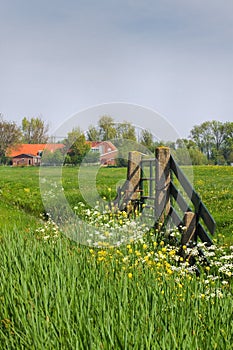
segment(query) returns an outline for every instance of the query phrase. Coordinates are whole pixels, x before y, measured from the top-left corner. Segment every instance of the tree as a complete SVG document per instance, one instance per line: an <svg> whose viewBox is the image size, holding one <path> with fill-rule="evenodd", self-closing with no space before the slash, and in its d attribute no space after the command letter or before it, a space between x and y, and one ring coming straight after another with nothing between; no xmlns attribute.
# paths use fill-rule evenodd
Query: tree
<svg viewBox="0 0 233 350"><path fill-rule="evenodd" d="M64 157L63 150L59 149L58 149L53 152L50 151L45 149L43 152L43 156L42 161L43 159L43 165L56 165L58 166L62 165L64 161Z"/></svg>
<svg viewBox="0 0 233 350"><path fill-rule="evenodd" d="M88 164L95 164L100 162L100 154L99 152L89 151L86 155L83 161Z"/></svg>
<svg viewBox="0 0 233 350"><path fill-rule="evenodd" d="M200 126L196 125L195 125L191 131L191 139L197 144L199 148L202 153L206 154L207 158L210 159L211 154L211 150L213 143L213 136L211 128L211 122L208 121L203 123Z"/></svg>
<svg viewBox="0 0 233 350"><path fill-rule="evenodd" d="M225 125L225 135L223 145L223 154L224 158L228 164L232 163L233 161L233 122L226 122Z"/></svg>
<svg viewBox="0 0 233 350"><path fill-rule="evenodd" d="M28 119L25 117L22 121L23 142L25 143L34 144L47 143L48 139L48 133L47 135L49 128L48 126L40 117Z"/></svg>
<svg viewBox="0 0 233 350"><path fill-rule="evenodd" d="M150 150L153 150L154 147L153 134L148 130L145 129L141 131L140 138L140 143L144 146Z"/></svg>
<svg viewBox="0 0 233 350"><path fill-rule="evenodd" d="M0 113L0 157L1 161L5 162L7 154L7 149L12 148L16 146L21 143L22 135L20 128L17 126L15 122L9 122L4 120L2 115Z"/></svg>
<svg viewBox="0 0 233 350"><path fill-rule="evenodd" d="M92 125L90 125L87 132L87 139L90 141L100 141L101 139L100 130L96 127Z"/></svg>
<svg viewBox="0 0 233 350"><path fill-rule="evenodd" d="M191 131L191 137L197 144L201 152L207 155L207 158L212 160L216 164L223 164L226 162L230 163L228 158L232 151L232 131L233 127L231 122L222 123L218 121L212 120L213 121L204 122L199 126L195 126Z"/></svg>
<svg viewBox="0 0 233 350"><path fill-rule="evenodd" d="M68 136L66 140L64 140L68 153L65 161L66 163L70 163L76 165L81 163L83 159L89 151L90 150L90 146L87 142L84 134L79 127L77 128L72 129L72 131L68 133Z"/></svg>
<svg viewBox="0 0 233 350"><path fill-rule="evenodd" d="M100 118L98 123L100 134L100 136L101 140L105 141L108 140L115 139L117 135L117 133L114 120L112 117L108 116L105 115Z"/></svg>
<svg viewBox="0 0 233 350"><path fill-rule="evenodd" d="M121 123L119 123L117 124L116 129L116 138L120 138L129 140L134 141L136 141L136 136L135 127L129 122L125 121Z"/></svg>

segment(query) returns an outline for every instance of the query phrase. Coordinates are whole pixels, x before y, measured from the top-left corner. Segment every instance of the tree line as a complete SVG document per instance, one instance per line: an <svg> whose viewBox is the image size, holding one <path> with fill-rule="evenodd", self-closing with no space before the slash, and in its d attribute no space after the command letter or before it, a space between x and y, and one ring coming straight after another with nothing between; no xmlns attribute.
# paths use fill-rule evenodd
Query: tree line
<svg viewBox="0 0 233 350"><path fill-rule="evenodd" d="M74 128L61 142L65 145L63 152L67 153L65 160L66 164L80 164L84 158L88 162L97 162L99 158L99 152L90 152L90 144L86 141L102 141L113 140L114 145L118 148L118 156L117 165L121 166L125 166L127 162L127 154L130 149L141 151L143 153L153 152L156 147L164 145L170 147L175 157L180 164L187 164L191 161L193 165L208 164L218 164L220 165L233 163L233 122L207 121L199 125L195 125L191 130L188 138L167 142L156 140L150 130L145 130L138 129L133 125L127 121L119 123L115 122L111 116L105 115L99 118L97 126L90 125L87 131L83 131L78 127ZM14 122L5 121L1 113L0 116L0 159L1 163L7 163L7 149L23 143L34 144L49 142L49 125L39 117L33 118L23 118L20 127ZM62 160L61 151L56 151L54 155L47 153L48 162L53 163L55 158Z"/></svg>

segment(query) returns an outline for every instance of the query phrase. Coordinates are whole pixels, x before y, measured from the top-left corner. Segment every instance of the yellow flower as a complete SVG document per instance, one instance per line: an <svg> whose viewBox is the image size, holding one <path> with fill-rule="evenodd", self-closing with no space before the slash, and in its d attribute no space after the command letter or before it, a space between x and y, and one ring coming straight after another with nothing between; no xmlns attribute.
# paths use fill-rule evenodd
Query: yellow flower
<svg viewBox="0 0 233 350"><path fill-rule="evenodd" d="M174 256L176 253L176 251L174 249L170 251L169 254L170 256Z"/></svg>
<svg viewBox="0 0 233 350"><path fill-rule="evenodd" d="M156 247L157 246L157 242L153 242L153 246Z"/></svg>
<svg viewBox="0 0 233 350"><path fill-rule="evenodd" d="M99 262L104 260L104 257L103 256L99 256L98 259Z"/></svg>
<svg viewBox="0 0 233 350"><path fill-rule="evenodd" d="M143 247L144 251L147 247L147 246L144 242Z"/></svg>
<svg viewBox="0 0 233 350"><path fill-rule="evenodd" d="M132 279L133 276L132 273L128 273L128 278L131 279Z"/></svg>

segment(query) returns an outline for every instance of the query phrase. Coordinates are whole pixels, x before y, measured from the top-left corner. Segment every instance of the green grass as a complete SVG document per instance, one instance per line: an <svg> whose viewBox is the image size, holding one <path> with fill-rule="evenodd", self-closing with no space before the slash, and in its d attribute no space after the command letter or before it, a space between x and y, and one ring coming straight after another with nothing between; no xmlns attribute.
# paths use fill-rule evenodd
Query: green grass
<svg viewBox="0 0 233 350"><path fill-rule="evenodd" d="M233 167L213 166L193 166L194 180L194 187L201 197L217 224L216 234L220 234L226 236L227 241L232 242L233 232ZM20 168L0 167L0 206L5 213L6 220L0 222L0 226L12 225L12 212L16 209L22 212L23 217L28 214L37 218L43 213L44 209L41 199L39 185L39 168ZM99 195L114 198L117 185L121 184L126 178L126 169L118 168L102 168L98 171L96 167L88 168L82 172L83 185L82 192L94 202L97 198L92 189L96 187ZM72 208L78 202L84 200L80 191L78 181L78 169L75 167L63 167L62 178L65 195ZM189 172L189 168L184 168L187 174ZM8 216L6 206L11 212ZM111 194L107 189L112 188Z"/></svg>
<svg viewBox="0 0 233 350"><path fill-rule="evenodd" d="M54 242L41 239L32 232L20 232L14 230L2 233L0 246L1 262L0 276L1 280L0 295L1 304L0 315L0 341L3 349L33 349L37 350L56 349L164 349L213 349L224 350L231 349L232 339L232 296L229 285L223 286L221 280L213 281L204 274L199 279L192 275L183 275L178 272L171 275L165 272L169 268L163 259L152 267L147 263L140 263L136 267L132 264L135 256L130 247L112 251L94 250L78 246L63 237ZM214 295L209 300L205 295L207 286ZM145 254L143 247L139 245L135 247L141 254ZM217 290L221 290L221 297L216 296ZM122 259L128 255L128 262Z"/></svg>
<svg viewBox="0 0 233 350"><path fill-rule="evenodd" d="M211 266L210 270L203 266L200 277L188 272L171 260L173 248L153 243L154 236L142 242L111 249L92 249L76 244L60 234L51 222L42 223L40 215L44 210L40 195L38 168L16 168L0 167L0 314L0 343L2 349L33 349L37 350L58 349L91 349L95 350L122 349L171 349L184 350L209 349L226 350L231 349L233 341L232 304L232 268L224 267L224 262L232 265L232 249L227 245L221 246L217 243L218 248L212 256L210 251ZM233 216L233 167L194 167L194 183L197 191L217 222L217 234L225 234L227 242L232 244ZM97 189L101 195L113 197L118 183L126 177L126 169L114 169L102 168L97 175ZM63 169L63 180L64 192L71 206L83 199L78 187L77 168L68 167ZM93 188L89 185L84 188L88 196L92 194ZM222 260L223 271L219 272L217 265ZM92 167L92 175L97 171ZM89 178L83 172L83 178Z"/></svg>

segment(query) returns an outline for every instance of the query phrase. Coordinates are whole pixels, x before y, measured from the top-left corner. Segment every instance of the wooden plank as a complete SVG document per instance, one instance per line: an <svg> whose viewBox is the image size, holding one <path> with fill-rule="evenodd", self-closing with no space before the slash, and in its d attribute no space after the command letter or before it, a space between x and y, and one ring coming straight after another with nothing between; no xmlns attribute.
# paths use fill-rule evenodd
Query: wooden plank
<svg viewBox="0 0 233 350"><path fill-rule="evenodd" d="M181 194L177 189L173 183L171 181L170 188L170 192L173 197L178 205L183 212L190 211L192 210L190 208Z"/></svg>
<svg viewBox="0 0 233 350"><path fill-rule="evenodd" d="M205 205L201 202L199 207L199 211L198 213L201 218L202 218L209 231L213 236L215 232L216 224Z"/></svg>
<svg viewBox="0 0 233 350"><path fill-rule="evenodd" d="M175 209L171 206L170 209L169 215L171 218L175 226L180 227L178 226L183 225L183 221L180 218Z"/></svg>
<svg viewBox="0 0 233 350"><path fill-rule="evenodd" d="M213 243L211 239L200 223L198 223L197 226L197 235L201 240L202 242L206 242L207 244L207 246L211 246Z"/></svg>
<svg viewBox="0 0 233 350"><path fill-rule="evenodd" d="M171 155L170 165L172 170L182 186L186 193L188 197L194 205L195 209L195 211L203 220L211 234L214 234L215 230L216 224L214 220L205 206L202 202L199 196L196 192L192 187L192 186L184 174L181 170L176 162L172 156ZM180 202L183 206L182 200ZM175 195L175 191L173 191L174 193ZM179 199L180 201L180 196Z"/></svg>
<svg viewBox="0 0 233 350"><path fill-rule="evenodd" d="M179 166L176 162L172 156L170 158L170 167L173 172L181 184L187 194L190 200L192 198L193 192L193 188L192 186L184 174L179 167Z"/></svg>
<svg viewBox="0 0 233 350"><path fill-rule="evenodd" d="M195 191L189 181L176 162L172 156L171 157L170 163L171 169L179 181L186 193L188 197L192 202L194 205L195 209L198 209L200 204L201 200L199 196Z"/></svg>

